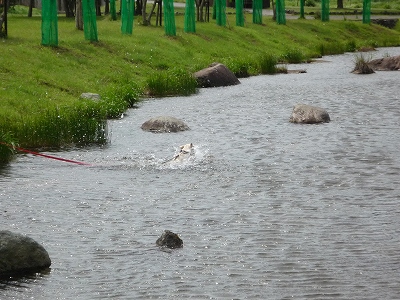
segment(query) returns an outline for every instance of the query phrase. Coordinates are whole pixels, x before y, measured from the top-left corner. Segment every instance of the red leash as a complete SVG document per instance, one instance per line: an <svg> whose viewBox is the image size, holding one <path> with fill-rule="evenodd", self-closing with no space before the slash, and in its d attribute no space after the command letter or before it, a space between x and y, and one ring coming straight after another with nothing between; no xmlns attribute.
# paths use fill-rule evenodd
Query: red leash
<svg viewBox="0 0 400 300"><path fill-rule="evenodd" d="M29 150L11 145L7 144L3 142L0 142L0 144L2 144L8 147L12 148L21 152L23 152L35 155L35 156L39 156L47 158L61 161L70 163L74 163L74 164L90 166L90 164L83 162L66 159L49 155L43 154Z"/></svg>

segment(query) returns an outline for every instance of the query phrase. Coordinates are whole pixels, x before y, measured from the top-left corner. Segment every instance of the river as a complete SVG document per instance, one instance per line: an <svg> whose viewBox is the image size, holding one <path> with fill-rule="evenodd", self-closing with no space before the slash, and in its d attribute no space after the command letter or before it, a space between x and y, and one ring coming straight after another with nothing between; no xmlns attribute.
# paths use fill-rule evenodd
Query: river
<svg viewBox="0 0 400 300"><path fill-rule="evenodd" d="M354 65L355 53L324 57L316 64L287 65L289 69L306 69L308 73L241 78L241 84L233 87L202 89L194 96L144 100L137 109L130 109L122 119L109 121L110 141L106 146L47 153L69 159L87 162L92 166L75 165L32 155L20 155L0 171L0 229L28 235L43 245L49 253L52 263L50 272L11 282L0 282L0 299L370 299L400 299L400 108L400 72L379 72L369 75L355 75L350 73ZM319 125L301 125L288 122L293 106L299 102L326 108L332 122ZM155 134L142 131L139 126L147 120L158 115L170 115L184 120L192 130L179 133ZM162 162L174 156L178 146L193 142L196 152L194 161L180 165L169 165ZM178 234L184 242L183 248L169 251L159 249L154 243L165 229ZM375 58L400 54L400 48L383 48L368 54Z"/></svg>

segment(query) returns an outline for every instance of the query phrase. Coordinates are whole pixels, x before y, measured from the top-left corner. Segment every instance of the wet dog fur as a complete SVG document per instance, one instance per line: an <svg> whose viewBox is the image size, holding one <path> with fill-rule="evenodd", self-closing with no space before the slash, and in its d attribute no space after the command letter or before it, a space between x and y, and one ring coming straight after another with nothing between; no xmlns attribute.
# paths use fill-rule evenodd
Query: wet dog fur
<svg viewBox="0 0 400 300"><path fill-rule="evenodd" d="M192 143L188 144L187 144L180 146L180 150L179 153L170 160L166 162L182 162L188 159L192 156L194 155L194 147Z"/></svg>

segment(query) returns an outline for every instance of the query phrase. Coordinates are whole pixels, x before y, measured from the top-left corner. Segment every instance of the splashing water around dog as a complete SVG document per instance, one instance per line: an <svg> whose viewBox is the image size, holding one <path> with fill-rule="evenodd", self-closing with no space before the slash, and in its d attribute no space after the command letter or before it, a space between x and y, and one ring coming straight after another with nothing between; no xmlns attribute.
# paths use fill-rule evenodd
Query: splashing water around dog
<svg viewBox="0 0 400 300"><path fill-rule="evenodd" d="M186 144L179 147L179 151L172 159L168 160L165 162L163 163L179 163L188 162L189 160L193 160L195 156L195 151L194 147L192 143L188 144Z"/></svg>

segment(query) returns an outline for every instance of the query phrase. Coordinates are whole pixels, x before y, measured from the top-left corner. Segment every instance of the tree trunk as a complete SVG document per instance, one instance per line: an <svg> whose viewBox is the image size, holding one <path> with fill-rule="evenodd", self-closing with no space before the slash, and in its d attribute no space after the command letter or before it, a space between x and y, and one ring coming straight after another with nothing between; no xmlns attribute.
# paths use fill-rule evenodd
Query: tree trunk
<svg viewBox="0 0 400 300"><path fill-rule="evenodd" d="M276 20L276 12L274 2L275 1L271 0L271 4L273 13L273 20Z"/></svg>
<svg viewBox="0 0 400 300"><path fill-rule="evenodd" d="M79 30L83 30L83 19L82 4L82 0L76 0L76 11L75 18L76 28Z"/></svg>
<svg viewBox="0 0 400 300"><path fill-rule="evenodd" d="M134 12L135 15L141 15L142 13L142 1L140 0L136 0L136 6Z"/></svg>
<svg viewBox="0 0 400 300"><path fill-rule="evenodd" d="M101 0L95 0L96 14L96 16L101 16Z"/></svg>
<svg viewBox="0 0 400 300"><path fill-rule="evenodd" d="M65 13L67 18L71 18L75 17L75 12L74 14L75 8L75 4L76 0L66 0L64 1L65 7Z"/></svg>
<svg viewBox="0 0 400 300"><path fill-rule="evenodd" d="M29 5L28 13L28 17L32 17L32 12L34 4L34 0L30 0Z"/></svg>
<svg viewBox="0 0 400 300"><path fill-rule="evenodd" d="M106 15L110 13L110 4L109 6L110 2L109 0L105 0L105 9L104 14Z"/></svg>
<svg viewBox="0 0 400 300"><path fill-rule="evenodd" d="M337 0L337 8L339 9L343 9L344 8L343 5L343 0Z"/></svg>
<svg viewBox="0 0 400 300"><path fill-rule="evenodd" d="M203 22L205 21L204 16L204 8L206 0L196 0L195 3L196 5L197 21Z"/></svg>
<svg viewBox="0 0 400 300"><path fill-rule="evenodd" d="M148 25L146 14L146 8L147 0L142 0L142 15L143 25Z"/></svg>

